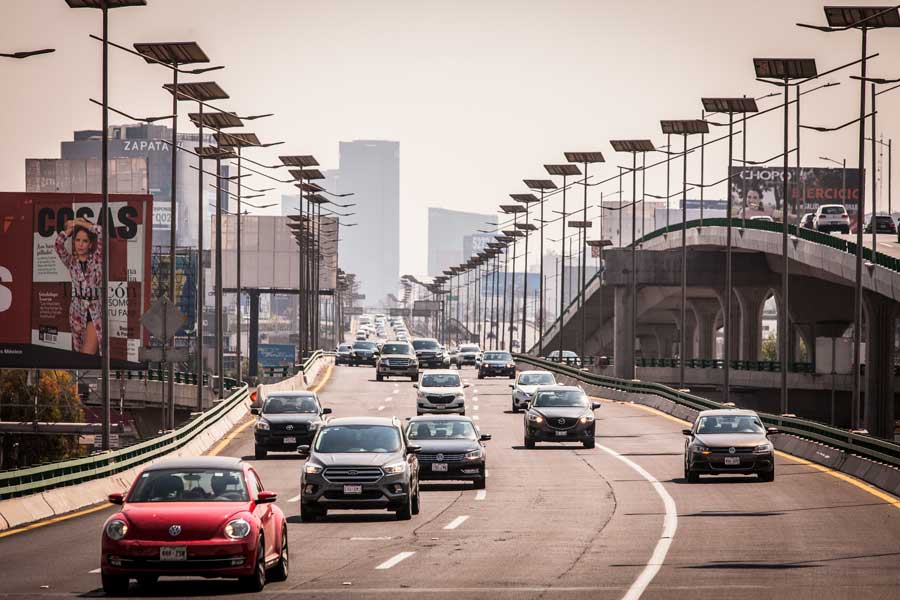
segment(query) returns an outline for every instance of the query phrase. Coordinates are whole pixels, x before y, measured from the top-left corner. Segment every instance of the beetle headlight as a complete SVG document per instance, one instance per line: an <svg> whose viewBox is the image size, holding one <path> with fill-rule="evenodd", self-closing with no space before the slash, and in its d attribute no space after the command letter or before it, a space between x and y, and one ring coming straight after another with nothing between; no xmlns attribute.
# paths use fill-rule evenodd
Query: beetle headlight
<svg viewBox="0 0 900 600"><path fill-rule="evenodd" d="M227 537L234 540L242 539L248 536L251 530L250 524L245 520L241 518L231 520L225 527L224 532Z"/></svg>
<svg viewBox="0 0 900 600"><path fill-rule="evenodd" d="M128 525L124 520L118 519L114 519L107 524L105 531L107 536L111 539L117 541L124 538L128 530Z"/></svg>

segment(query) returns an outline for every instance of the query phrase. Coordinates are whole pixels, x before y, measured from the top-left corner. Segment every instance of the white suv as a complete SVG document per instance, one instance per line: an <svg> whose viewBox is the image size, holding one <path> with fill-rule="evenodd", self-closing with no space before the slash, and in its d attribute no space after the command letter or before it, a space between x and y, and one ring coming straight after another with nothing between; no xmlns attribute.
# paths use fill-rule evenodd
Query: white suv
<svg viewBox="0 0 900 600"><path fill-rule="evenodd" d="M550 386L557 385L554 375L548 371L542 371L535 370L520 372L515 383L510 385L512 392L512 411L515 413L522 409L526 409L533 398L536 391L539 386Z"/></svg>
<svg viewBox="0 0 900 600"><path fill-rule="evenodd" d="M850 231L850 219L845 207L838 204L825 204L819 206L813 218L813 228L821 232L839 231L847 235Z"/></svg>
<svg viewBox="0 0 900 600"><path fill-rule="evenodd" d="M417 391L417 415L428 413L456 413L465 416L465 389L470 385L462 383L458 371L454 370L430 370L423 373L419 382L413 386Z"/></svg>

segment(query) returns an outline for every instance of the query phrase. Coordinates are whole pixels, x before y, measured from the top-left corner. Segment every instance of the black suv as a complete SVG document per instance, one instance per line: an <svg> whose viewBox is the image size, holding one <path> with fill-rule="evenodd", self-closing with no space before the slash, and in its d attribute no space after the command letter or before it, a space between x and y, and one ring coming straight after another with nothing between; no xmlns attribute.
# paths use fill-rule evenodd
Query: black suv
<svg viewBox="0 0 900 600"><path fill-rule="evenodd" d="M445 359L443 347L434 338L420 338L412 340L412 344L419 362L420 368L443 368Z"/></svg>
<svg viewBox="0 0 900 600"><path fill-rule="evenodd" d="M296 392L285 392L269 393L261 408L252 408L251 413L258 416L255 428L255 459L264 459L269 451L295 451L299 446L310 443L319 427L323 424L324 415L331 414L331 408L322 408L315 393L306 391Z"/></svg>
<svg viewBox="0 0 900 600"><path fill-rule="evenodd" d="M357 366L361 364L366 364L375 366L379 355L379 351L376 343L370 341L358 340L353 343L350 354L350 366Z"/></svg>
<svg viewBox="0 0 900 600"><path fill-rule="evenodd" d="M472 481L476 489L485 489L486 452L483 442L490 440L492 436L481 433L469 417L453 415L429 415L411 418L407 427L407 436L411 443L419 444L422 449L418 456L420 465L420 480L459 480Z"/></svg>
<svg viewBox="0 0 900 600"><path fill-rule="evenodd" d="M505 376L511 379L515 377L516 369L514 360L509 352L501 351L485 351L478 367L477 378L482 379L487 376Z"/></svg>
<svg viewBox="0 0 900 600"><path fill-rule="evenodd" d="M587 448L595 448L595 421L593 411L601 407L600 403L593 403L580 387L568 386L538 387L524 418L524 445L528 448L534 448L537 441L580 442Z"/></svg>
<svg viewBox="0 0 900 600"><path fill-rule="evenodd" d="M302 521L311 521L326 515L329 509L385 509L396 512L397 520L407 520L420 511L418 454L422 447L408 444L398 419L366 417L332 419L320 429L311 446L301 446L297 452L308 458L302 470L301 481L300 512Z"/></svg>

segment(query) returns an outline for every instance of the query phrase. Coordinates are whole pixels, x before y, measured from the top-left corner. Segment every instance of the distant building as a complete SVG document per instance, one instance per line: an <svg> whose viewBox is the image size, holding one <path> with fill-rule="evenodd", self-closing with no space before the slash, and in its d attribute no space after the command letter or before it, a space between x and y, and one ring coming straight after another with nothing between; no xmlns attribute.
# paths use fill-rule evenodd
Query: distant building
<svg viewBox="0 0 900 600"><path fill-rule="evenodd" d="M493 214L483 214L458 211L432 207L428 209L428 275L437 276L449 267L457 265L469 257L465 254L465 240L467 236L475 235L478 229L483 229L487 227L486 222L491 221L495 218Z"/></svg>
<svg viewBox="0 0 900 600"><path fill-rule="evenodd" d="M345 220L358 224L354 227L340 228L341 268L348 272L357 274L361 293L367 295L363 305L377 305L390 293L395 293L398 287L400 243L399 218L400 205L399 182L400 173L399 142L378 140L359 140L350 142L340 142L339 177L335 178L337 189L332 191L342 193L353 192L354 216ZM327 179L322 186L328 187Z"/></svg>

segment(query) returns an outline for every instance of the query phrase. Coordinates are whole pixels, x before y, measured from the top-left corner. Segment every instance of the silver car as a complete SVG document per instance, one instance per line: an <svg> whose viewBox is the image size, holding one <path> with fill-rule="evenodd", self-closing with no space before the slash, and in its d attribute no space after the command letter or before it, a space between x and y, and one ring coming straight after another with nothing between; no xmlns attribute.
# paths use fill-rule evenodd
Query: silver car
<svg viewBox="0 0 900 600"><path fill-rule="evenodd" d="M454 370L430 370L423 373L419 382L413 386L417 389L417 415L428 413L456 413L465 416L465 389L470 385L462 383L458 371Z"/></svg>
<svg viewBox="0 0 900 600"><path fill-rule="evenodd" d="M538 386L551 386L557 384L553 373L546 371L534 370L520 372L514 384L509 384L512 391L512 410L514 413L527 408L534 396Z"/></svg>

